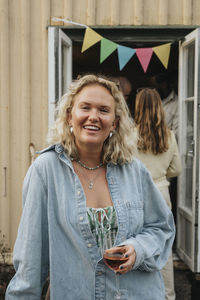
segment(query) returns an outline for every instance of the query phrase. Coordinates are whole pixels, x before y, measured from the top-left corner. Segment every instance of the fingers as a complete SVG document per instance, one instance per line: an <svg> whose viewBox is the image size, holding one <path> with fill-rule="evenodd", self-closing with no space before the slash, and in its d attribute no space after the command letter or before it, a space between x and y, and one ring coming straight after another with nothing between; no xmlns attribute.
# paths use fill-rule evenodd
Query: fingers
<svg viewBox="0 0 200 300"><path fill-rule="evenodd" d="M126 245L125 248L126 251L124 253L125 255L130 256L135 253L134 247L131 245Z"/></svg>
<svg viewBox="0 0 200 300"><path fill-rule="evenodd" d="M115 271L121 274L124 274L130 271L133 267L135 263L136 257L136 253L133 246L131 245L125 245L123 251L124 256L128 258L127 259L124 263L119 266L119 268Z"/></svg>
<svg viewBox="0 0 200 300"><path fill-rule="evenodd" d="M129 244L130 245L125 245L114 247L111 248L106 250L105 253L106 254L112 255L118 257L119 260L122 261L122 260L125 262L122 262L117 268L117 266L114 268L111 267L115 272L120 274L124 274L130 271L133 267L135 263L136 258L136 254L135 250L133 246ZM116 255L120 253L123 255L123 259L121 258L119 259L119 256Z"/></svg>
<svg viewBox="0 0 200 300"><path fill-rule="evenodd" d="M125 246L116 246L118 247L113 247L104 251L106 252L104 253L111 254L119 253L124 254L126 251Z"/></svg>

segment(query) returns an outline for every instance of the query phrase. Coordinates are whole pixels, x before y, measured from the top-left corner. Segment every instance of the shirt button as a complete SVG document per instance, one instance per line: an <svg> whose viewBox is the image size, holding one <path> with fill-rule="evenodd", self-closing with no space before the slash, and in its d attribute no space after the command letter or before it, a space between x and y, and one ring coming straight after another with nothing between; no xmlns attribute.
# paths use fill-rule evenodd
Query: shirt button
<svg viewBox="0 0 200 300"><path fill-rule="evenodd" d="M89 247L87 248L91 248L92 246L92 244L90 242L87 246Z"/></svg>
<svg viewBox="0 0 200 300"><path fill-rule="evenodd" d="M80 216L79 220L81 221L85 218L83 216Z"/></svg>
<svg viewBox="0 0 200 300"><path fill-rule="evenodd" d="M100 271L97 273L100 277L102 274L102 272Z"/></svg>
<svg viewBox="0 0 200 300"><path fill-rule="evenodd" d="M77 193L77 195L80 195L80 190L78 190Z"/></svg>

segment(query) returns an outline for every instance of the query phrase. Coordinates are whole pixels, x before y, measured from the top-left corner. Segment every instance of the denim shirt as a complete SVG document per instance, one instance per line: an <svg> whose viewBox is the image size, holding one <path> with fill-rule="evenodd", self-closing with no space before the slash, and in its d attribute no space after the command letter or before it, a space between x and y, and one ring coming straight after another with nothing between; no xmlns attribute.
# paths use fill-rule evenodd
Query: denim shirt
<svg viewBox="0 0 200 300"><path fill-rule="evenodd" d="M50 270L50 277L51 299L56 300L110 300L115 299L138 300L165 300L164 286L160 271L167 261L173 242L175 231L173 217L162 196L154 184L149 173L140 161L135 159L132 163L120 165L108 164L106 173L108 185L113 203L117 214L118 224L118 231L114 245L132 244L136 252L136 263L130 272L119 276L120 299L117 294L115 273L104 264L91 231L87 215L86 200L80 181L73 168L72 163L64 151L62 145L56 145L44 150L31 166L28 171L24 181L23 192L23 212L14 249L14 265L16 272L7 289L6 300L40 300L43 286Z"/></svg>

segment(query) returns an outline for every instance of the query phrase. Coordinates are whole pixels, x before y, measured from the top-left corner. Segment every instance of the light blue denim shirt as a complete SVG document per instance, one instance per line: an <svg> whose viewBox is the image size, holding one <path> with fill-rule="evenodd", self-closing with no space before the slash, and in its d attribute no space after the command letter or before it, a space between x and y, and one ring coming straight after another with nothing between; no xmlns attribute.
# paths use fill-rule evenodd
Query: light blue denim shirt
<svg viewBox="0 0 200 300"><path fill-rule="evenodd" d="M7 289L6 300L40 300L42 288L49 271L50 275L51 299L56 300L109 300L118 299L116 295L116 288L115 273L105 265L100 255L88 221L85 195L79 179L74 171L72 163L64 151L62 145L57 145L44 150L31 166L24 180L23 195L23 212L14 249L14 264L16 272ZM131 164L117 165L107 164L107 180L112 200L117 214L118 224L118 231L114 245L127 244L132 244L136 252L136 263L131 271L119 277L119 287L121 294L121 299L132 300L164 300L164 284L159 271L166 263L172 246L175 230L172 214L143 164L135 159Z"/></svg>

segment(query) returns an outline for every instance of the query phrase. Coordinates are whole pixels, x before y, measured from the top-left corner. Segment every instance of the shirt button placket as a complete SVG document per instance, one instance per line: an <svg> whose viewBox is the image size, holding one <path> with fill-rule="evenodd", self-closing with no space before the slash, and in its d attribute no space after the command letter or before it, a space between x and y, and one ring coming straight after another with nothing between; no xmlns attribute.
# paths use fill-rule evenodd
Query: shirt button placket
<svg viewBox="0 0 200 300"><path fill-rule="evenodd" d="M95 299L98 300L105 300L105 277L104 273L105 273L103 269L104 267L100 262L97 266L96 272L95 275Z"/></svg>

